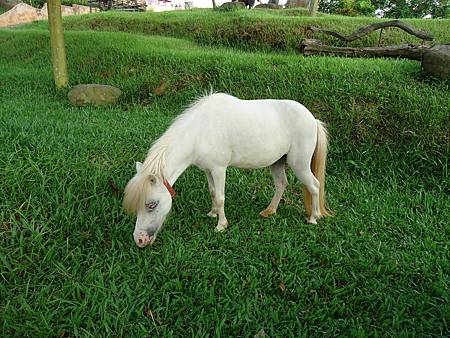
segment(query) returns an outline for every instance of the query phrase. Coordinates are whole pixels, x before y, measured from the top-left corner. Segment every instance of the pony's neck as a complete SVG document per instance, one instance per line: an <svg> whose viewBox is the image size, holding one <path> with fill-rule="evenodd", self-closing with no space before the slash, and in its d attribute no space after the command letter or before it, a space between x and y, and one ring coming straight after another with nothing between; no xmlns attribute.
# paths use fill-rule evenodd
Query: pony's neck
<svg viewBox="0 0 450 338"><path fill-rule="evenodd" d="M170 150L168 150L166 166L163 170L163 177L173 186L179 177L192 163L191 158L188 156L191 152L186 149L185 145L181 144L177 145L174 141Z"/></svg>
<svg viewBox="0 0 450 338"><path fill-rule="evenodd" d="M170 134L168 135L163 135L151 148L144 163L145 170L149 173L157 175L168 181L170 185L173 185L182 173L192 164L192 160L189 155L192 153L190 143L183 139L175 137Z"/></svg>

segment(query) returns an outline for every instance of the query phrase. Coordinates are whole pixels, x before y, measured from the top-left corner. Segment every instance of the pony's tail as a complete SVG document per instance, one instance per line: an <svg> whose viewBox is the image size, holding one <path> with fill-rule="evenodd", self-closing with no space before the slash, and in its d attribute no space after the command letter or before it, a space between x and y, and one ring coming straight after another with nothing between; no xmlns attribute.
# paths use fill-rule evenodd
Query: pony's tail
<svg viewBox="0 0 450 338"><path fill-rule="evenodd" d="M328 148L328 134L323 122L317 120L317 138L315 150L312 158L311 165L311 170L313 174L320 183L319 198L319 203L321 215L323 217L332 215L327 206L325 195L325 185L326 163ZM310 216L312 213L311 207L312 203L312 196L308 191L303 185L304 204L308 215Z"/></svg>

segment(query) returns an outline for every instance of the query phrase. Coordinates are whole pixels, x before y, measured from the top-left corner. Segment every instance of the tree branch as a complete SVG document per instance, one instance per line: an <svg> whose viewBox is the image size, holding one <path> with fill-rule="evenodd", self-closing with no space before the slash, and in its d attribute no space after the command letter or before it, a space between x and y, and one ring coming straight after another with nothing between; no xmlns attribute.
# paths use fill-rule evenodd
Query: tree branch
<svg viewBox="0 0 450 338"><path fill-rule="evenodd" d="M355 31L351 34L347 36L341 34L336 32L325 30L321 28L313 26L309 26L308 29L314 32L324 33L335 37L343 41L350 42L360 38L371 33L376 30L387 27L396 27L401 29L405 31L410 34L422 39L430 41L434 39L430 33L418 30L407 24L401 21L397 20L383 22L370 24Z"/></svg>
<svg viewBox="0 0 450 338"><path fill-rule="evenodd" d="M304 39L302 42L300 47L301 53L307 56L312 55L331 55L353 57L400 57L420 61L424 52L430 48L422 45L403 45L380 47L354 48L348 47L335 47L323 44L319 40L311 39Z"/></svg>

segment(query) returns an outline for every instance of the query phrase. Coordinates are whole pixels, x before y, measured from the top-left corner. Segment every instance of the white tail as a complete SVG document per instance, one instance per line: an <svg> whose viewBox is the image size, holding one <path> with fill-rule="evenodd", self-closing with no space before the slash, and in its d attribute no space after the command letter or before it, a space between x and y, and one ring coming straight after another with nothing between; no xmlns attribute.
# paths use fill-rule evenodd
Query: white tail
<svg viewBox="0 0 450 338"><path fill-rule="evenodd" d="M311 170L313 174L320 183L319 200L320 211L322 217L329 216L332 214L328 209L326 202L325 193L325 183L326 167L326 163L328 148L328 134L323 122L317 120L317 141L315 151L312 158L311 165ZM308 216L311 216L312 210L312 196L305 187L303 187L304 201L305 208L307 212Z"/></svg>

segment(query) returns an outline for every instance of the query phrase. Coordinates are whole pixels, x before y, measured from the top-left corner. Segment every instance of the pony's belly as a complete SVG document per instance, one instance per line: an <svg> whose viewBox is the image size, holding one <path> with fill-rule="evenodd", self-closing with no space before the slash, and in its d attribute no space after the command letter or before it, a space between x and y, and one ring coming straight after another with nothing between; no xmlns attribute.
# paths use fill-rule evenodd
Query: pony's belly
<svg viewBox="0 0 450 338"><path fill-rule="evenodd" d="M238 168L247 169L257 169L267 167L273 164L274 163L284 155L281 155L281 156L274 160L274 159L263 161L255 162L247 161L243 160L243 161L232 162L229 166Z"/></svg>
<svg viewBox="0 0 450 338"><path fill-rule="evenodd" d="M276 149L269 147L261 149L253 148L253 151L246 152L246 151L237 152L233 152L229 165L230 166L247 169L254 169L266 167L271 165L281 158L282 156L286 155L288 151L288 147L287 146L283 147L276 147Z"/></svg>
<svg viewBox="0 0 450 338"><path fill-rule="evenodd" d="M266 167L271 165L288 153L289 146L276 147L272 146L262 147L241 147L216 149L215 151L205 152L201 152L197 154L196 158L192 163L203 170L218 167L227 167L229 166L246 169L254 169Z"/></svg>

